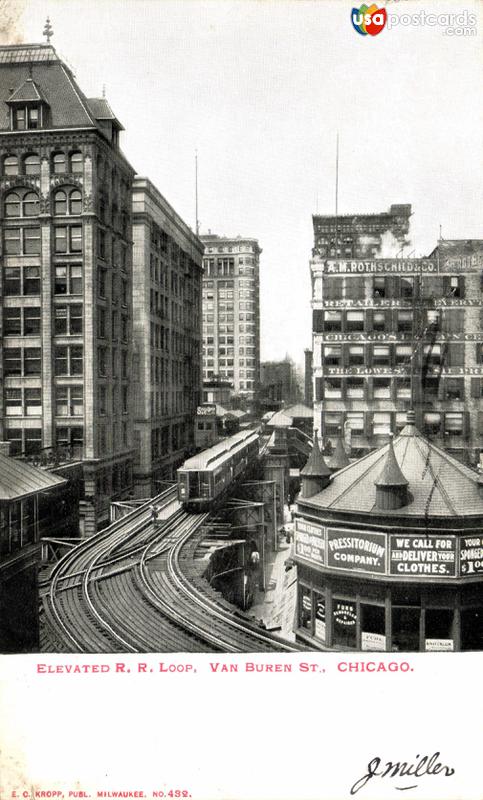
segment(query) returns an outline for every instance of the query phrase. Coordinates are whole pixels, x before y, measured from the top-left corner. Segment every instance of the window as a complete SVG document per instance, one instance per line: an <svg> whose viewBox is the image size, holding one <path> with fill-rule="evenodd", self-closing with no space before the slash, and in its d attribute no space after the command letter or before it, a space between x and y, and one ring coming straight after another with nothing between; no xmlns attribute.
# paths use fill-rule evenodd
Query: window
<svg viewBox="0 0 483 800"><path fill-rule="evenodd" d="M373 294L374 298L386 298L386 277L376 276L378 277L374 277L373 288Z"/></svg>
<svg viewBox="0 0 483 800"><path fill-rule="evenodd" d="M23 416L22 389L20 388L5 388L5 397L4 401L5 405L5 416Z"/></svg>
<svg viewBox="0 0 483 800"><path fill-rule="evenodd" d="M83 388L80 384L75 386L57 386L55 392L55 412L56 416L83 416Z"/></svg>
<svg viewBox="0 0 483 800"><path fill-rule="evenodd" d="M60 335L77 335L82 333L83 327L83 305L73 304L71 305L56 305L54 308L55 321L54 326L55 334Z"/></svg>
<svg viewBox="0 0 483 800"><path fill-rule="evenodd" d="M346 317L346 332L363 332L364 328L364 312L360 311L348 311Z"/></svg>
<svg viewBox="0 0 483 800"><path fill-rule="evenodd" d="M105 338L106 334L106 311L102 308L98 308L98 338Z"/></svg>
<svg viewBox="0 0 483 800"><path fill-rule="evenodd" d="M20 196L15 192L11 192L6 195L4 203L4 212L6 217L19 217L21 214L21 209Z"/></svg>
<svg viewBox="0 0 483 800"><path fill-rule="evenodd" d="M65 191L60 190L55 193L54 198L54 216L63 216L67 214L67 195Z"/></svg>
<svg viewBox="0 0 483 800"><path fill-rule="evenodd" d="M339 435L342 428L342 412L325 412L323 416L323 420L324 426L323 425L324 436Z"/></svg>
<svg viewBox="0 0 483 800"><path fill-rule="evenodd" d="M323 351L323 361L324 365L329 366L337 366L341 365L342 349L340 345L335 345L331 346L324 346Z"/></svg>
<svg viewBox="0 0 483 800"><path fill-rule="evenodd" d="M439 367L441 364L441 358L442 354L441 349L441 344L437 343L434 343L429 345L425 345L423 349L424 357L424 361L425 365L430 366L435 366Z"/></svg>
<svg viewBox="0 0 483 800"><path fill-rule="evenodd" d="M380 312L375 310L373 313L373 330L377 332L380 331L386 331L386 316L384 311Z"/></svg>
<svg viewBox="0 0 483 800"><path fill-rule="evenodd" d="M458 436L459 437L463 435L463 412L449 412L445 414L445 434L452 436Z"/></svg>
<svg viewBox="0 0 483 800"><path fill-rule="evenodd" d="M128 413L128 387L123 385L122 390L122 413Z"/></svg>
<svg viewBox="0 0 483 800"><path fill-rule="evenodd" d="M411 383L410 378L406 378L404 377L400 378L396 378L396 398L399 400L411 400Z"/></svg>
<svg viewBox="0 0 483 800"><path fill-rule="evenodd" d="M75 253L82 252L82 225L71 225L69 226L56 226L54 230L54 247L55 253Z"/></svg>
<svg viewBox="0 0 483 800"><path fill-rule="evenodd" d="M364 346L360 345L349 345L348 350L348 360L349 366L356 366L364 364Z"/></svg>
<svg viewBox="0 0 483 800"><path fill-rule="evenodd" d="M21 309L13 308L5 308L3 315L3 336L18 336L22 335L22 330Z"/></svg>
<svg viewBox="0 0 483 800"><path fill-rule="evenodd" d="M105 298L106 296L106 286L107 270L100 268L98 271L98 290L99 296ZM114 298L114 293L113 296Z"/></svg>
<svg viewBox="0 0 483 800"><path fill-rule="evenodd" d="M464 378L446 378L444 382L444 396L446 400L464 400Z"/></svg>
<svg viewBox="0 0 483 800"><path fill-rule="evenodd" d="M31 154L26 156L23 163L24 167L24 174L29 175L38 175L40 172L40 159L38 154Z"/></svg>
<svg viewBox="0 0 483 800"><path fill-rule="evenodd" d="M82 210L82 196L80 191L74 189L69 195L69 215L77 215L81 214Z"/></svg>
<svg viewBox="0 0 483 800"><path fill-rule="evenodd" d="M17 156L5 156L3 163L3 174L6 176L15 176L19 174L18 160Z"/></svg>
<svg viewBox="0 0 483 800"><path fill-rule="evenodd" d="M395 366L404 365L409 366L411 362L412 352L412 345L396 345L395 350Z"/></svg>
<svg viewBox="0 0 483 800"><path fill-rule="evenodd" d="M346 415L346 422L350 428L352 433L360 435L364 433L364 412L348 412Z"/></svg>
<svg viewBox="0 0 483 800"><path fill-rule="evenodd" d="M57 426L56 431L56 444L58 448L64 448L69 451L72 455L81 457L83 452L83 427L71 427Z"/></svg>
<svg viewBox="0 0 483 800"><path fill-rule="evenodd" d="M402 276L400 279L400 293L402 298L407 299L413 299L414 295L414 277L406 277Z"/></svg>
<svg viewBox="0 0 483 800"><path fill-rule="evenodd" d="M342 380L337 378L329 377L324 380L325 400L336 399L340 399L342 396Z"/></svg>
<svg viewBox="0 0 483 800"><path fill-rule="evenodd" d="M345 648L356 648L356 631L357 609L355 601L341 600L334 598L333 603L332 620L333 626L333 645Z"/></svg>
<svg viewBox="0 0 483 800"><path fill-rule="evenodd" d="M391 432L391 416L390 412L374 412L373 419L373 435L389 435Z"/></svg>
<svg viewBox="0 0 483 800"><path fill-rule="evenodd" d="M476 363L482 366L483 362L483 343L477 343L476 348Z"/></svg>
<svg viewBox="0 0 483 800"><path fill-rule="evenodd" d="M312 634L312 628L313 618L311 594L310 589L300 585L299 590L299 627L304 628Z"/></svg>
<svg viewBox="0 0 483 800"><path fill-rule="evenodd" d="M98 347L98 374L101 376L107 376L107 349L104 347Z"/></svg>
<svg viewBox="0 0 483 800"><path fill-rule="evenodd" d="M82 152L77 151L70 153L70 171L73 173L82 173L83 169L83 161Z"/></svg>
<svg viewBox="0 0 483 800"><path fill-rule="evenodd" d="M104 385L99 388L99 411L100 415L106 415L107 411L107 389Z"/></svg>
<svg viewBox="0 0 483 800"><path fill-rule="evenodd" d="M324 328L325 332L342 332L342 311L335 311L325 310L325 319ZM316 328L313 329L316 331Z"/></svg>
<svg viewBox="0 0 483 800"><path fill-rule="evenodd" d="M5 408L6 416L41 416L42 412L41 388L7 388L5 391Z"/></svg>
<svg viewBox="0 0 483 800"><path fill-rule="evenodd" d="M413 326L413 312L411 311L401 310L397 312L397 331L403 333L408 332L412 332Z"/></svg>
<svg viewBox="0 0 483 800"><path fill-rule="evenodd" d="M40 307L24 307L23 309L13 308L4 308L4 335L40 335Z"/></svg>
<svg viewBox="0 0 483 800"><path fill-rule="evenodd" d="M80 345L57 345L54 349L54 374L58 376L67 375L83 375L83 347Z"/></svg>
<svg viewBox="0 0 483 800"><path fill-rule="evenodd" d="M464 276L446 276L445 279L445 295L457 298L462 298L465 296L464 287Z"/></svg>
<svg viewBox="0 0 483 800"><path fill-rule="evenodd" d="M346 383L346 393L347 399L364 399L364 379L360 378L347 378Z"/></svg>
<svg viewBox="0 0 483 800"><path fill-rule="evenodd" d="M31 228L8 228L4 230L4 249L6 255L23 255L40 254L41 250L40 227L33 227Z"/></svg>
<svg viewBox="0 0 483 800"><path fill-rule="evenodd" d="M391 378L374 378L373 383L373 395L374 399L390 399L391 395Z"/></svg>
<svg viewBox="0 0 483 800"><path fill-rule="evenodd" d="M54 174L62 174L66 172L66 162L65 153L61 152L54 154L52 160L53 170Z"/></svg>
<svg viewBox="0 0 483 800"><path fill-rule="evenodd" d="M428 436L440 435L441 430L441 414L434 412L425 412L423 416L423 433Z"/></svg>
<svg viewBox="0 0 483 800"><path fill-rule="evenodd" d="M73 294L75 295L82 294L82 266L79 264L68 264L64 265L55 265L54 294L59 295Z"/></svg>

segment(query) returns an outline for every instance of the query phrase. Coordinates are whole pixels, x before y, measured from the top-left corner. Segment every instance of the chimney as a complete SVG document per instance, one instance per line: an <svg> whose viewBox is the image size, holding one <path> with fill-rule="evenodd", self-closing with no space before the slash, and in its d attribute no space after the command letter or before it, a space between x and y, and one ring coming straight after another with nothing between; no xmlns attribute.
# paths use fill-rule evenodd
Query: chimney
<svg viewBox="0 0 483 800"><path fill-rule="evenodd" d="M397 461L394 451L392 436L391 437L383 468L379 476L375 482L376 490L376 507L381 510L395 510L408 504L408 482L401 470Z"/></svg>
<svg viewBox="0 0 483 800"><path fill-rule="evenodd" d="M301 498L308 498L318 493L327 487L330 481L331 471L324 459L319 447L317 429L314 433L313 447L306 464L300 473L302 481L302 487Z"/></svg>

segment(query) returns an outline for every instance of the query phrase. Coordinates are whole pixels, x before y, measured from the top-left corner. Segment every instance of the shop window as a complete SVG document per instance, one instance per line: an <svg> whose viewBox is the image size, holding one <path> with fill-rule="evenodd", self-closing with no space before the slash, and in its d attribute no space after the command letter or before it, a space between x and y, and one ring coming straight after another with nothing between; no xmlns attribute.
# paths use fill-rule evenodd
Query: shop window
<svg viewBox="0 0 483 800"><path fill-rule="evenodd" d="M362 435L364 432L364 412L348 412L346 415L346 423L352 433L359 435Z"/></svg>
<svg viewBox="0 0 483 800"><path fill-rule="evenodd" d="M401 310L397 312L397 331L401 333L411 333L413 329L413 312L411 311Z"/></svg>
<svg viewBox="0 0 483 800"><path fill-rule="evenodd" d="M306 629L312 634L313 619L312 602L310 589L300 586L299 589L299 627Z"/></svg>
<svg viewBox="0 0 483 800"><path fill-rule="evenodd" d="M444 382L444 396L446 400L457 400L461 401L464 400L464 378L446 378Z"/></svg>
<svg viewBox="0 0 483 800"><path fill-rule="evenodd" d="M412 345L396 345L395 350L395 366L402 366L404 365L409 366L411 362L412 354Z"/></svg>
<svg viewBox="0 0 483 800"><path fill-rule="evenodd" d="M384 606L361 603L360 609L361 617L361 651L377 651L382 652L386 650L385 621L385 610Z"/></svg>
<svg viewBox="0 0 483 800"><path fill-rule="evenodd" d="M420 608L411 606L392 606L392 651L415 652L419 651L420 633L419 629L420 623Z"/></svg>
<svg viewBox="0 0 483 800"><path fill-rule="evenodd" d="M324 328L325 332L342 332L342 311L331 311L327 310L325 313L325 317ZM314 331L317 332L315 328L314 327Z"/></svg>
<svg viewBox="0 0 483 800"><path fill-rule="evenodd" d="M453 609L445 608L427 608L425 612L425 651L450 650L454 650L454 629L453 625L454 613Z"/></svg>
<svg viewBox="0 0 483 800"><path fill-rule="evenodd" d="M350 333L353 332L364 332L364 312L354 311L348 311L346 317L346 331Z"/></svg>
<svg viewBox="0 0 483 800"><path fill-rule="evenodd" d="M461 649L465 651L476 650L483 650L483 606L472 608L464 608L461 612Z"/></svg>
<svg viewBox="0 0 483 800"><path fill-rule="evenodd" d="M373 383L373 395L374 399L391 399L391 378L374 378Z"/></svg>
<svg viewBox="0 0 483 800"><path fill-rule="evenodd" d="M346 395L347 399L364 399L364 379L360 378L347 378L346 383Z"/></svg>
<svg viewBox="0 0 483 800"><path fill-rule="evenodd" d="M342 349L340 345L333 345L331 346L324 346L323 351L323 364L327 366L340 366L342 357Z"/></svg>
<svg viewBox="0 0 483 800"><path fill-rule="evenodd" d="M349 366L360 366L364 365L364 346L360 345L348 345L348 362Z"/></svg>
<svg viewBox="0 0 483 800"><path fill-rule="evenodd" d="M462 412L449 412L445 414L445 435L454 436L460 437L463 436L464 421Z"/></svg>
<svg viewBox="0 0 483 800"><path fill-rule="evenodd" d="M373 419L373 435L390 435L391 431L391 416L390 412L374 412Z"/></svg>
<svg viewBox="0 0 483 800"><path fill-rule="evenodd" d="M338 378L329 377L324 379L324 392L326 400L335 399L342 399L342 380Z"/></svg>
<svg viewBox="0 0 483 800"><path fill-rule="evenodd" d="M326 605L325 596L317 592L314 592L314 604L315 608L314 627L314 636L322 642L326 643Z"/></svg>
<svg viewBox="0 0 483 800"><path fill-rule="evenodd" d="M323 426L324 436L330 436L339 435L342 428L342 412L326 412L323 416L324 425Z"/></svg>
<svg viewBox="0 0 483 800"><path fill-rule="evenodd" d="M374 367L381 366L390 366L391 362L391 345L373 345L373 353L372 362Z"/></svg>
<svg viewBox="0 0 483 800"><path fill-rule="evenodd" d="M436 436L440 435L441 431L441 414L436 412L425 412L423 416L423 433L428 436Z"/></svg>
<svg viewBox="0 0 483 800"><path fill-rule="evenodd" d="M333 646L345 648L356 648L356 626L357 616L356 603L353 601L333 598L332 625L332 642Z"/></svg>

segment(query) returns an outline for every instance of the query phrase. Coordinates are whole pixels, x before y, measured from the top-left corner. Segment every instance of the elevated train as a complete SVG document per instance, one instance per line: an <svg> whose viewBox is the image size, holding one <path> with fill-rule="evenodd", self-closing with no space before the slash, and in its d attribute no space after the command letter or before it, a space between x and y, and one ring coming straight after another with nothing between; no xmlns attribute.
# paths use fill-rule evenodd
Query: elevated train
<svg viewBox="0 0 483 800"><path fill-rule="evenodd" d="M210 509L227 491L229 487L245 470L249 462L259 454L260 438L258 429L240 431L230 437L186 460L177 472L178 498L184 509L193 512L203 512Z"/></svg>

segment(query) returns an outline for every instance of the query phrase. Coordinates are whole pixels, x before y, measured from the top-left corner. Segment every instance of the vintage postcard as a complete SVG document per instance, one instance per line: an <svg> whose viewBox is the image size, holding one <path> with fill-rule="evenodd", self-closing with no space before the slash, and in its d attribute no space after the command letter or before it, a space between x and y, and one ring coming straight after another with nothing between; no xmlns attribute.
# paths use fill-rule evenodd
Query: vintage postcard
<svg viewBox="0 0 483 800"><path fill-rule="evenodd" d="M480 675L483 665L483 452L482 3L475 0L384 0L359 4L339 0L0 0L0 800L111 800L115 798L218 800L392 800L482 800Z"/></svg>

